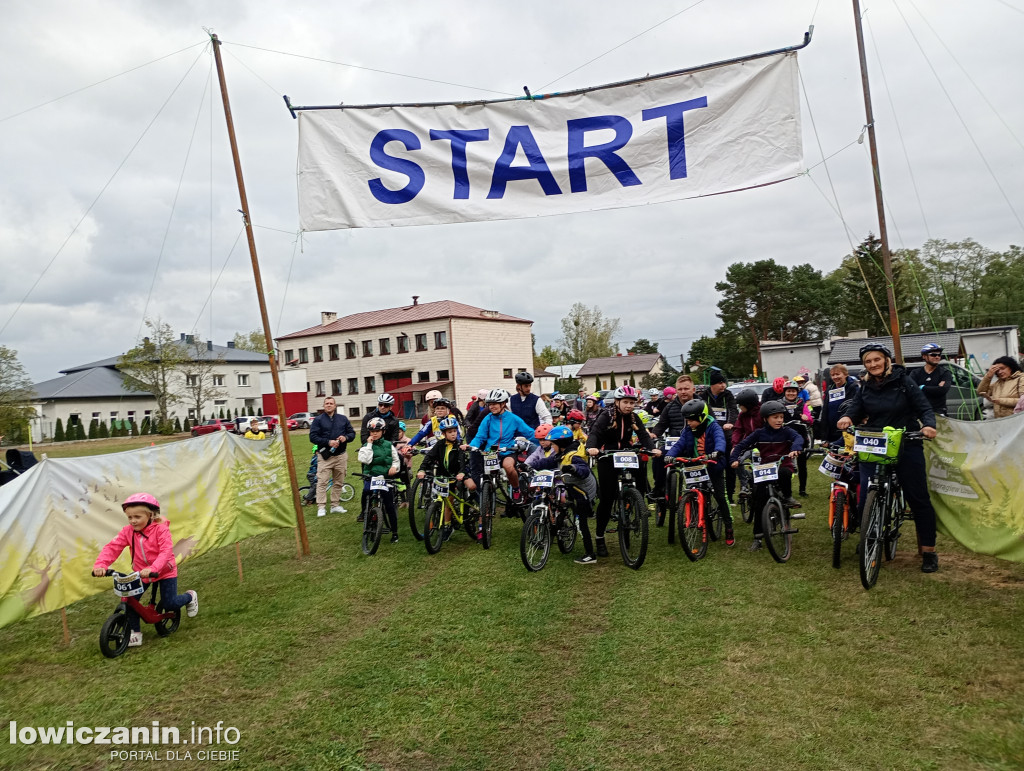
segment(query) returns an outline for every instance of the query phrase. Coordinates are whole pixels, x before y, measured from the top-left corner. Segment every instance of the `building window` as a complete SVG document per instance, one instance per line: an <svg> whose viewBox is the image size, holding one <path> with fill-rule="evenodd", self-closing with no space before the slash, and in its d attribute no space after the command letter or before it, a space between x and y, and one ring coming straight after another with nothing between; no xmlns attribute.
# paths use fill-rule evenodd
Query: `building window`
<svg viewBox="0 0 1024 771"><path fill-rule="evenodd" d="M417 373L417 382L423 383L424 382L429 382L430 378L430 374L429 371L423 371Z"/></svg>
<svg viewBox="0 0 1024 771"><path fill-rule="evenodd" d="M446 331L434 332L434 343L435 349L443 349L447 348L447 335Z"/></svg>
<svg viewBox="0 0 1024 771"><path fill-rule="evenodd" d="M379 338L379 355L389 355L391 352L390 338Z"/></svg>
<svg viewBox="0 0 1024 771"><path fill-rule="evenodd" d="M358 394L358 378L348 378L348 394Z"/></svg>
<svg viewBox="0 0 1024 771"><path fill-rule="evenodd" d="M314 362L323 362L323 346L313 346L313 352Z"/></svg>
<svg viewBox="0 0 1024 771"><path fill-rule="evenodd" d="M243 387L249 387L249 374L237 374L237 382L238 386Z"/></svg>
<svg viewBox="0 0 1024 771"><path fill-rule="evenodd" d="M199 379L199 375L187 374L186 377L186 386L193 387L198 385Z"/></svg>
<svg viewBox="0 0 1024 771"><path fill-rule="evenodd" d="M127 413L127 417L130 422L133 422L136 414L137 413L133 410L129 410Z"/></svg>
<svg viewBox="0 0 1024 771"><path fill-rule="evenodd" d="M294 360L294 349L285 349L284 354L284 359L287 364Z"/></svg>
<svg viewBox="0 0 1024 771"><path fill-rule="evenodd" d="M437 373L437 380L440 381L449 380L449 370L438 370Z"/></svg>
<svg viewBox="0 0 1024 771"><path fill-rule="evenodd" d="M350 407L349 410L349 417L359 417L360 413L360 407Z"/></svg>
<svg viewBox="0 0 1024 771"><path fill-rule="evenodd" d="M409 339L407 335L402 335L397 338L397 352L400 354L409 352Z"/></svg>
<svg viewBox="0 0 1024 771"><path fill-rule="evenodd" d="M332 362L339 359L339 344L333 344L329 346L329 358Z"/></svg>
<svg viewBox="0 0 1024 771"><path fill-rule="evenodd" d="M518 367L517 372L522 373L528 371L524 368L519 368Z"/></svg>
<svg viewBox="0 0 1024 771"><path fill-rule="evenodd" d="M117 420L119 417L119 411L112 411L111 410L110 415L111 420Z"/></svg>
<svg viewBox="0 0 1024 771"><path fill-rule="evenodd" d="M212 375L212 383L214 387L220 387L224 386L224 375Z"/></svg>
<svg viewBox="0 0 1024 771"><path fill-rule="evenodd" d="M351 359L356 358L356 344L353 342L347 342L345 345L346 359Z"/></svg>
<svg viewBox="0 0 1024 771"><path fill-rule="evenodd" d="M144 417L150 417L152 413L152 410L145 410L144 413Z"/></svg>
<svg viewBox="0 0 1024 771"><path fill-rule="evenodd" d="M189 408L188 413L188 418L191 419L195 419L196 417L196 412L195 408Z"/></svg>
<svg viewBox="0 0 1024 771"><path fill-rule="evenodd" d="M341 394L341 379L335 379L331 381L331 395L336 396Z"/></svg>
<svg viewBox="0 0 1024 771"><path fill-rule="evenodd" d="M371 376L364 378L364 393L376 393L375 381L375 377Z"/></svg>
<svg viewBox="0 0 1024 771"><path fill-rule="evenodd" d="M308 348L299 348L299 362L303 364L308 363Z"/></svg>
<svg viewBox="0 0 1024 771"><path fill-rule="evenodd" d="M316 397L325 397L325 381L316 381Z"/></svg>
<svg viewBox="0 0 1024 771"><path fill-rule="evenodd" d="M214 402L215 406L223 406L227 404L227 400L225 399L219 399ZM148 410L146 414L149 414Z"/></svg>
<svg viewBox="0 0 1024 771"><path fill-rule="evenodd" d="M373 355L372 346L372 340L362 341L362 357L369 357Z"/></svg>
<svg viewBox="0 0 1024 771"><path fill-rule="evenodd" d="M424 351L428 350L427 345L427 337L426 333L424 333L415 335L416 347L416 351Z"/></svg>
<svg viewBox="0 0 1024 771"><path fill-rule="evenodd" d="M510 368L504 368L503 371L503 377L507 379L511 379L513 376L512 369Z"/></svg>

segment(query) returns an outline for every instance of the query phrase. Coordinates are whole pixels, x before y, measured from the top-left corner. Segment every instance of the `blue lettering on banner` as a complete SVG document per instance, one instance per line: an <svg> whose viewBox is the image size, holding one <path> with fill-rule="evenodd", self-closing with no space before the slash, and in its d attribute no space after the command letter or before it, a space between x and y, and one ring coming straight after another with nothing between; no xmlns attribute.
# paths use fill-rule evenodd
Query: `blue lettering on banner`
<svg viewBox="0 0 1024 771"><path fill-rule="evenodd" d="M645 121L662 117L666 119L670 173L670 180L685 178L687 174L685 147L685 132L683 116L684 112L694 109L707 107L707 97L699 98L654 108L642 110L642 119Z"/></svg>
<svg viewBox="0 0 1024 771"><path fill-rule="evenodd" d="M558 195L562 192L549 168L529 127L525 125L509 127L502 153L495 163L490 190L487 195L488 200L503 198L508 181L536 179L546 195ZM530 165L515 167L511 166L519 147L522 148Z"/></svg>
<svg viewBox="0 0 1024 771"><path fill-rule="evenodd" d="M413 161L388 155L385 151L385 147L389 142L396 141L401 142L407 150L418 150L421 146L419 138L411 131L400 129L378 131L370 146L370 159L379 167L403 174L409 178L409 182L404 188L397 190L389 190L378 177L368 181L368 185L373 196L379 201L386 204L402 204L411 201L423 188L425 181L425 174L422 168Z"/></svg>
<svg viewBox="0 0 1024 771"><path fill-rule="evenodd" d="M607 115L571 120L567 121L568 139L568 168L571 192L587 192L587 184L585 159L589 157L597 158L605 164L623 187L641 185L641 181L629 166L616 152L624 147L629 141L633 133L632 125L625 117L614 115ZM615 133L615 138L603 144L588 146L584 145L586 132L611 128Z"/></svg>
<svg viewBox="0 0 1024 771"><path fill-rule="evenodd" d="M470 183L467 168L467 152L466 147L468 142L488 140L489 130L485 128L474 130L454 130L448 131L430 130L430 140L447 140L451 142L452 160L452 168L454 180L454 199L469 199Z"/></svg>

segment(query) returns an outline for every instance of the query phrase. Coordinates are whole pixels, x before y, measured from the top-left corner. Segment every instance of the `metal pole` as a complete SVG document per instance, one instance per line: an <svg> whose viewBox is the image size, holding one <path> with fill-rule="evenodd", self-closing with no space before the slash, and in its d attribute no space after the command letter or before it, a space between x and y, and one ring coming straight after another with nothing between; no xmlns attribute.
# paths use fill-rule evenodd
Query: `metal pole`
<svg viewBox="0 0 1024 771"><path fill-rule="evenodd" d="M216 34L211 34L216 65L234 166L253 271L267 350L268 360L274 385L279 421L292 491L293 503L296 515L299 556L308 555L310 551L299 492L297 476L291 449L290 436L287 425L287 418L264 295L260 271L245 189L220 51L221 43Z"/></svg>
<svg viewBox="0 0 1024 771"><path fill-rule="evenodd" d="M855 18L855 25L862 79L870 154L872 167L883 264L887 285L887 298L889 309L889 323L893 344L894 361L903 365L899 325L896 306L890 250L888 244L886 224L883 202L873 116L860 11L859 0L852 0Z"/></svg>

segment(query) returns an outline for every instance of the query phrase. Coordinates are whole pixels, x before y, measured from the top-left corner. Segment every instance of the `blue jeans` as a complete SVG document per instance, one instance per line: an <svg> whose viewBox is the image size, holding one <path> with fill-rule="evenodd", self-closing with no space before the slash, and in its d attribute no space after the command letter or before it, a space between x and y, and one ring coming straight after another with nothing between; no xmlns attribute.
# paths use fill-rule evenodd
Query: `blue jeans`
<svg viewBox="0 0 1024 771"><path fill-rule="evenodd" d="M192 598L189 594L177 594L177 577L161 579L156 582L159 586L157 609L164 612L170 612L181 608L188 604ZM126 610L131 631L136 632L140 631L140 618L130 605L126 605Z"/></svg>

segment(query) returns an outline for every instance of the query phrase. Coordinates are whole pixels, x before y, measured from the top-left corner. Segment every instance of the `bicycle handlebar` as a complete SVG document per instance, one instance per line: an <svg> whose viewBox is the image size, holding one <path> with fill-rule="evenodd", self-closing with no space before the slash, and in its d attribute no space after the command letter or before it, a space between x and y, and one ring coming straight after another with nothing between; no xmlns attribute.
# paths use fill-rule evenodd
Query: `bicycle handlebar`
<svg viewBox="0 0 1024 771"><path fill-rule="evenodd" d="M903 438L911 440L926 440L930 441L931 440L920 431L912 431L904 429L901 429ZM852 426L842 430L847 433L856 435L856 428Z"/></svg>
<svg viewBox="0 0 1024 771"><path fill-rule="evenodd" d="M91 576L95 578L104 577L117 577L122 578L132 574L130 573L122 573L108 568L105 572L103 576ZM155 574L149 577L156 580L159 575L153 571L149 571ZM131 571L133 572L137 572L141 573L141 571ZM147 568L144 570L151 570Z"/></svg>
<svg viewBox="0 0 1024 771"><path fill-rule="evenodd" d="M708 455L702 455L691 458L689 457L682 457L678 456L674 457L666 457L664 460L667 466L677 462L686 465L696 465L719 460Z"/></svg>

